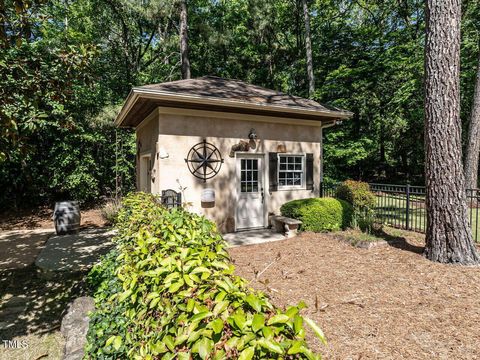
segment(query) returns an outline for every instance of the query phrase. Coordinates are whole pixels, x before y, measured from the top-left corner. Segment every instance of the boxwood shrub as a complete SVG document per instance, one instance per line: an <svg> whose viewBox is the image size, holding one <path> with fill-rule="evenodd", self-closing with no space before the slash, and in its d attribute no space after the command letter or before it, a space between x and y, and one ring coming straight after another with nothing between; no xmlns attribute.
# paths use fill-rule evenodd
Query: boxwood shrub
<svg viewBox="0 0 480 360"><path fill-rule="evenodd" d="M312 352L306 344L304 323L308 325L321 340L325 340L320 328L311 320L300 315L303 303L282 310L273 306L264 293L250 289L244 279L234 275L234 267L226 250L226 245L213 223L200 216L179 209L167 210L159 205L154 196L140 193L126 197L117 218L117 249L106 257L90 273L89 280L95 291L96 311L92 314L88 335L85 358L90 359L263 359L320 359L319 355Z"/></svg>
<svg viewBox="0 0 480 360"><path fill-rule="evenodd" d="M345 201L339 199L329 198L309 198L290 201L282 205L280 210L282 215L302 221L301 229L307 231L320 232L342 230L349 226L352 220L353 210L352 206Z"/></svg>

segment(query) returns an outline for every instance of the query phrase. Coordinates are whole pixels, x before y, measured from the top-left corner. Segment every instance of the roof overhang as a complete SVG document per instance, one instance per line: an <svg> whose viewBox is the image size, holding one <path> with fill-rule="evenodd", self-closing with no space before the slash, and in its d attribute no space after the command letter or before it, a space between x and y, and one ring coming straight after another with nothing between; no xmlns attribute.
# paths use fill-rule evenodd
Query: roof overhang
<svg viewBox="0 0 480 360"><path fill-rule="evenodd" d="M347 119L353 116L353 113L346 111L304 109L296 107L283 106L232 100L218 99L195 95L188 95L141 88L133 88L130 92L122 108L115 121L115 125L121 127L135 127L157 107L164 107L205 110L232 113L250 114L283 118L310 120L321 121L330 124L334 124L336 120Z"/></svg>

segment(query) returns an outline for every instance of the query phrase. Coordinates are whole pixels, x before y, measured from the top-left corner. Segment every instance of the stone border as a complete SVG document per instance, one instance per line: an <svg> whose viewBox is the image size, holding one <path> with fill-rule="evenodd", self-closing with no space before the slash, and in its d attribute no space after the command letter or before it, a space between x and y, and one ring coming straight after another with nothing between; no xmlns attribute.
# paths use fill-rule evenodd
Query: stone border
<svg viewBox="0 0 480 360"><path fill-rule="evenodd" d="M65 339L65 343L63 360L82 360L84 355L84 349L86 342L86 338L89 326L89 312L94 311L95 307L93 298L84 296L86 297L79 297L69 304L66 315L63 317L61 325L61 333Z"/></svg>

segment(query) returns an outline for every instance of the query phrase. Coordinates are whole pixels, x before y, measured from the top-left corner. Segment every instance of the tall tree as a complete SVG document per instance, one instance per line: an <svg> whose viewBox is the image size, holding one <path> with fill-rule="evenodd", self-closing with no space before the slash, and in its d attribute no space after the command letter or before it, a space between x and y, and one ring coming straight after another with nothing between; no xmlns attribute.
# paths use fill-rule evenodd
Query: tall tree
<svg viewBox="0 0 480 360"><path fill-rule="evenodd" d="M188 25L187 4L187 0L180 0L180 42L181 64L181 73L183 79L190 79L191 75L190 67L190 63L188 53Z"/></svg>
<svg viewBox="0 0 480 360"><path fill-rule="evenodd" d="M467 204L465 190L465 179L462 164L460 105L460 30L461 8L460 0L426 0L426 14L427 20L425 52L425 142L427 226L425 254L428 259L443 263L476 264L480 261L472 239L471 229L467 217Z"/></svg>
<svg viewBox="0 0 480 360"><path fill-rule="evenodd" d="M480 148L480 53L479 58L476 81L472 106L469 126L468 139L466 148L465 165L466 187L472 189L478 187L478 171Z"/></svg>
<svg viewBox="0 0 480 360"><path fill-rule="evenodd" d="M313 68L313 62L312 49L310 27L310 23L309 8L306 0L301 0L304 20L305 34L305 45L307 64L307 71L309 96L312 97L314 93L315 89L315 82Z"/></svg>

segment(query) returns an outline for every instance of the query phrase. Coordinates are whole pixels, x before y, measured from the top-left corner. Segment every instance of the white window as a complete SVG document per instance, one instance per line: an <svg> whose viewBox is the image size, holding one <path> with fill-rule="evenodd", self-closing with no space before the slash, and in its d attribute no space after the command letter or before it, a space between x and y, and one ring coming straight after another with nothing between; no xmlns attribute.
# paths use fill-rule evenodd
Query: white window
<svg viewBox="0 0 480 360"><path fill-rule="evenodd" d="M279 188L305 188L305 155L283 154L278 154L278 184Z"/></svg>

